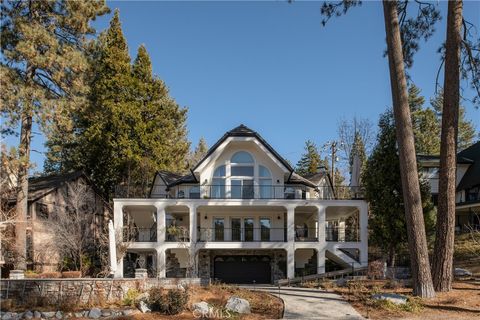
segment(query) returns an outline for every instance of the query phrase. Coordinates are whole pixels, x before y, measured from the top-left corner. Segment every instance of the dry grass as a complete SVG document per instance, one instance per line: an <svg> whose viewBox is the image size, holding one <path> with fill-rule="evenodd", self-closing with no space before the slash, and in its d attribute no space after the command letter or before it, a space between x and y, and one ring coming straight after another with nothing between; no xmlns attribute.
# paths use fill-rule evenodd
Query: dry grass
<svg viewBox="0 0 480 320"><path fill-rule="evenodd" d="M210 304L220 308L224 306L229 298L234 295L249 301L251 307L252 315L248 316L243 316L242 319L280 319L283 312L283 301L280 299L265 292L253 291L236 287L237 286L223 285L212 285L208 287L194 287L189 302L191 304L202 301L205 301Z"/></svg>
<svg viewBox="0 0 480 320"><path fill-rule="evenodd" d="M217 309L223 309L228 299L234 295L249 301L251 308L252 314L246 315L240 315L229 318L237 320L255 320L278 319L283 315L283 300L264 292L252 291L228 285L212 285L208 287L190 287L190 294L188 304L190 306L194 303L204 301L212 305ZM130 316L125 316L115 319L126 320L155 320L159 319L170 320L178 320L195 319L191 310L187 310L177 315L165 315L158 313L137 313Z"/></svg>
<svg viewBox="0 0 480 320"><path fill-rule="evenodd" d="M401 286L393 288L385 281L365 281L361 284L357 283L350 287L338 288L334 289L335 292L339 293L343 296L365 317L372 319L430 319L434 320L443 319L480 319L480 282L455 282L452 292L438 293L434 299L424 300L412 296L411 289ZM374 301L369 297L373 294L378 292L387 293L396 293L408 296L408 303L403 306L398 306L388 302L382 301Z"/></svg>

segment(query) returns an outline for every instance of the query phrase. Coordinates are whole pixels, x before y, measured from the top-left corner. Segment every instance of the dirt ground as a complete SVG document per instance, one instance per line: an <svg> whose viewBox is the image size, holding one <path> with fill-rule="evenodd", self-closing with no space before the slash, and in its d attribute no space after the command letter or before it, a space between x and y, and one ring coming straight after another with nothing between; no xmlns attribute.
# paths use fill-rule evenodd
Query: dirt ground
<svg viewBox="0 0 480 320"><path fill-rule="evenodd" d="M256 320L277 319L282 317L283 313L283 300L264 292L254 292L233 286L223 285L214 285L209 287L192 287L189 302L189 306L196 302L205 301L214 306L217 311L223 309L228 299L233 295L243 298L249 301L251 308L252 314L240 316L231 319L252 320ZM119 318L122 320L154 320L158 319L173 320L180 320L195 319L192 311L186 310L180 314L172 316L163 315L158 313L150 313L144 314L138 313L131 316Z"/></svg>
<svg viewBox="0 0 480 320"><path fill-rule="evenodd" d="M382 286L382 282L369 281L364 283L364 286L358 286L354 289L344 288L334 288L332 290L341 294L349 301L362 316L371 319L424 319L428 320L457 319L480 319L480 281L473 281L455 281L452 292L437 293L435 298L426 300L415 298L411 296L411 289L407 288L386 289L384 287L379 290L383 293L388 292L397 293L410 296L413 306L410 311L406 311L391 305L379 304L367 298L376 290Z"/></svg>

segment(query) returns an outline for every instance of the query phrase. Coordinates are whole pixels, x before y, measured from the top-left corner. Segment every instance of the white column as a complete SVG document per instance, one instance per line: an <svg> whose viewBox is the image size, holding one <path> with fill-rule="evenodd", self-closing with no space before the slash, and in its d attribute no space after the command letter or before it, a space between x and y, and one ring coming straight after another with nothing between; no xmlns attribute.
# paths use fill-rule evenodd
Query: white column
<svg viewBox="0 0 480 320"><path fill-rule="evenodd" d="M291 206L287 207L287 242L290 244L294 244L295 240L295 227L294 222L295 208L294 206Z"/></svg>
<svg viewBox="0 0 480 320"><path fill-rule="evenodd" d="M114 217L113 221L115 230L118 232L120 232L117 230L121 230L123 226L123 204L120 202L118 202L114 201Z"/></svg>
<svg viewBox="0 0 480 320"><path fill-rule="evenodd" d="M318 230L317 229L318 236L318 242L322 244L325 243L326 239L326 207L322 206L317 206L317 212Z"/></svg>
<svg viewBox="0 0 480 320"><path fill-rule="evenodd" d="M164 248L160 248L158 249L157 250L157 277L161 278L165 278L166 276L166 261L165 252Z"/></svg>
<svg viewBox="0 0 480 320"><path fill-rule="evenodd" d="M360 264L363 265L367 265L368 263L368 204L364 201L362 205L358 207L359 211L360 229L360 240L361 244L360 249Z"/></svg>
<svg viewBox="0 0 480 320"><path fill-rule="evenodd" d="M197 206L195 205L190 205L188 206L189 210L189 231L190 243L192 244L197 242L197 214L196 210Z"/></svg>
<svg viewBox="0 0 480 320"><path fill-rule="evenodd" d="M344 242L345 240L345 229L346 225L345 221L343 221L339 220L338 227L338 241L340 242Z"/></svg>
<svg viewBox="0 0 480 320"><path fill-rule="evenodd" d="M320 274L325 273L325 251L324 247L320 247L317 251L317 273Z"/></svg>
<svg viewBox="0 0 480 320"><path fill-rule="evenodd" d="M114 216L113 225L114 223L115 236L122 237L123 240L123 203L114 201ZM115 278L122 278L123 276L123 257L116 255L117 257L117 266L114 275ZM113 245L114 249L116 250L116 245Z"/></svg>
<svg viewBox="0 0 480 320"><path fill-rule="evenodd" d="M191 277L197 275L196 256L197 231L197 205L189 205L189 228L190 246L186 249L190 251L189 252L188 257L190 261L188 263L192 269L191 272L192 272Z"/></svg>
<svg viewBox="0 0 480 320"><path fill-rule="evenodd" d="M114 274L114 278L123 278L124 274L123 273L123 256L119 261L117 257L117 267Z"/></svg>
<svg viewBox="0 0 480 320"><path fill-rule="evenodd" d="M166 218L165 205L161 204L163 205L158 205L156 206L157 210L157 243L161 243L165 242L166 236Z"/></svg>
<svg viewBox="0 0 480 320"><path fill-rule="evenodd" d="M295 244L291 243L288 245L287 252L287 278L292 279L290 278L294 278L295 274L295 252L294 245Z"/></svg>

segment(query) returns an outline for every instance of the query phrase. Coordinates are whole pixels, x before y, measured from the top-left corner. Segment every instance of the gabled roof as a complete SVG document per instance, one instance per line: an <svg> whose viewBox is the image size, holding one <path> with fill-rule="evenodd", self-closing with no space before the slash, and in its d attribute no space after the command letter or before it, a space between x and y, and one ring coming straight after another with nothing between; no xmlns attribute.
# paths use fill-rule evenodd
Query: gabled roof
<svg viewBox="0 0 480 320"><path fill-rule="evenodd" d="M438 155L432 155L418 154L417 156L417 160L420 162L438 162L438 164L440 160L440 156ZM460 154L461 153L457 154L457 163L460 164L470 164L474 163L474 161L466 157L460 155Z"/></svg>
<svg viewBox="0 0 480 320"><path fill-rule="evenodd" d="M30 177L28 183L28 201L32 202L37 200L42 197L50 193L63 186L68 182L74 181L81 177L85 178L85 179L94 189L96 193L100 195L98 191L86 174L82 171L74 171L70 172L61 174L53 174L35 177ZM13 198L8 200L14 203L17 199ZM107 202L104 200L105 204Z"/></svg>
<svg viewBox="0 0 480 320"><path fill-rule="evenodd" d="M238 126L227 132L209 149L207 153L195 166L191 171L195 171L204 161L210 157L213 153L227 138L232 137L253 137L257 139L270 153L286 167L288 171L293 172L294 170L290 164L282 157L256 132L246 126L242 124Z"/></svg>
<svg viewBox="0 0 480 320"><path fill-rule="evenodd" d="M285 175L285 184L300 184L312 187L313 188L317 187L317 185L311 181L301 176L294 172L293 173Z"/></svg>
<svg viewBox="0 0 480 320"><path fill-rule="evenodd" d="M191 173L186 175L182 175L162 170L163 171L158 171L157 173L161 178L164 182L167 187L169 188L182 183L198 183L198 179L195 175Z"/></svg>
<svg viewBox="0 0 480 320"><path fill-rule="evenodd" d="M472 163L467 170L461 180L456 190L462 190L467 189L480 184L480 140L478 142L469 147L458 154L459 157L463 157L468 159L472 159Z"/></svg>
<svg viewBox="0 0 480 320"><path fill-rule="evenodd" d="M304 175L303 178L304 178L313 183L317 186L319 186L318 185L322 179L328 175L326 172L316 172L318 173Z"/></svg>

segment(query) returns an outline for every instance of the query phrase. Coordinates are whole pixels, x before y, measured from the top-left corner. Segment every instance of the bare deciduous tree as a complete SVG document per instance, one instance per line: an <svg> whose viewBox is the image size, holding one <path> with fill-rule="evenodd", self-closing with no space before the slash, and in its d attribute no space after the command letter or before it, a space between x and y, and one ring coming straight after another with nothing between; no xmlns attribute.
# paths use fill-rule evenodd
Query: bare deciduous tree
<svg viewBox="0 0 480 320"><path fill-rule="evenodd" d="M352 119L342 118L338 121L337 128L337 132L339 139L343 144L339 147L344 153L345 159L350 159L350 153L354 144L356 134L359 134L365 146L367 153L373 145L374 139L373 125L371 119L367 119L357 118L356 116Z"/></svg>
<svg viewBox="0 0 480 320"><path fill-rule="evenodd" d="M63 199L64 203L56 205L51 218L48 219L47 225L53 235L52 244L59 255L64 262L68 262L70 266L80 271L84 276L91 264L93 255L95 251L95 242L98 242L99 234L103 232L101 222L97 223L94 191L91 188L85 181L78 180L66 184L61 199Z"/></svg>

